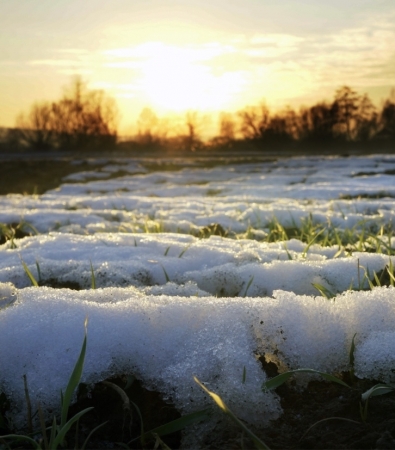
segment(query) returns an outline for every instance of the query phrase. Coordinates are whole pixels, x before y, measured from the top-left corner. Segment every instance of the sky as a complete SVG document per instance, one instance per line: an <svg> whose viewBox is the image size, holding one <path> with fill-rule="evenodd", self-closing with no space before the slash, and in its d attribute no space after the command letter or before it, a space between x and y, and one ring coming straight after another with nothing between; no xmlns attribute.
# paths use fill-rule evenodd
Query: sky
<svg viewBox="0 0 395 450"><path fill-rule="evenodd" d="M374 248L382 238L385 246L395 247L395 237L379 235L380 226L393 223L395 216L393 197L395 156L376 155L368 157L297 158L200 168L197 162L177 171L144 171L144 159L136 162L124 158L102 161L102 169L68 175L59 188L40 195L0 195L0 223L12 224L23 219L40 233L0 244L0 388L12 405L7 416L19 429L26 421L26 403L22 375L27 376L32 407L40 403L44 410L57 411L60 390L64 390L82 344L86 317L88 322L86 359L82 381L90 385L119 374L133 374L147 387L172 400L179 412L188 413L210 405L193 380L195 376L220 395L239 418L260 427L281 414L280 398L274 392L262 393L261 384L268 379L255 355L261 355L278 365L280 371L309 368L334 374L349 371L351 341L355 338L354 366L356 377L394 383L395 331L394 287L380 287L369 291L365 275L384 270L390 258L385 252L353 252L351 256L337 245L324 247L295 240L265 242L265 234L274 215L283 226L299 226L302 218L325 224L329 222L339 231L352 228L354 233L376 224L377 234L371 234ZM239 239L217 236L201 240L190 233L215 221L227 230L239 233ZM37 280L40 274L44 286L32 287L22 265L22 260ZM322 297L312 283L320 284L338 296L333 301ZM79 286L81 290L46 287L53 284ZM162 225L162 232L145 232L155 222ZM341 192L361 199L339 200ZM93 268L97 289L91 289ZM201 435L193 427L192 436ZM200 448L196 444L180 448Z"/></svg>
<svg viewBox="0 0 395 450"><path fill-rule="evenodd" d="M58 0L2 0L0 7L0 126L14 126L17 114L28 109L34 101L59 99L63 89L75 75L81 75L92 89L103 89L117 101L121 116L120 131L127 134L144 107L150 107L160 116L194 110L207 114L220 111L233 111L264 101L275 110L288 106L297 107L332 98L336 89L344 85L350 85L362 94L366 92L379 105L395 86L395 4L393 0L334 0L330 2L319 0L287 0L274 2L270 0L215 0L209 1L183 0L115 0L111 2L100 0Z"/></svg>

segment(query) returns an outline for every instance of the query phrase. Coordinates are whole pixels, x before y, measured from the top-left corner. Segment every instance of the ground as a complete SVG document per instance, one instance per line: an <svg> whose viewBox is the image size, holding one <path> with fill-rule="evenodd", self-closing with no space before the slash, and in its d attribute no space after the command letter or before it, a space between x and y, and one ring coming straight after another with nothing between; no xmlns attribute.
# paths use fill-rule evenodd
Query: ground
<svg viewBox="0 0 395 450"><path fill-rule="evenodd" d="M265 441L268 446L273 449L386 449L395 448L395 400L394 395L375 397L369 400L366 422L362 421L360 410L361 393L370 388L375 382L359 380L349 389L334 383L316 381L310 382L307 388L300 392L286 386L278 388L282 401L284 413L266 432Z"/></svg>
<svg viewBox="0 0 395 450"><path fill-rule="evenodd" d="M46 159L41 158L33 160L30 156L25 159L5 160L0 160L0 195L4 195L9 193L30 194L41 194L49 189L53 189L60 185L62 178L72 173L87 170L92 170L96 167L87 161L82 161L78 164L74 164L72 158Z"/></svg>
<svg viewBox="0 0 395 450"><path fill-rule="evenodd" d="M350 389L337 384L318 380L312 381L301 391L290 383L277 388L284 414L264 430L255 430L260 438L272 449L395 449L395 393L370 398L365 421L361 415L361 394L379 382L372 380L351 380L349 374L343 374L344 380L351 384ZM119 397L111 388L99 383L89 395L80 394L80 399L71 412L93 405L94 411L81 420L80 427L81 436L87 435L93 428L102 423L108 421L91 439L88 448L141 448L140 441L130 441L140 434L140 425L136 411L126 411ZM2 161L0 165L0 195L11 193L42 193L59 185L63 177L71 173L95 168L87 161L75 165L70 159L50 161L40 160ZM163 402L158 394L145 390L137 380L132 386L125 390L129 397L139 407L147 430L177 418L179 414L172 406ZM251 448L246 438L242 445L240 432L236 429L228 436L223 436L222 446L207 443L207 448L215 449L224 448ZM180 448L180 433L174 433L169 437L163 439L171 449ZM276 375L276 367L265 367L271 377ZM3 396L0 400L1 413L8 407ZM0 434L9 432L6 424L0 422ZM119 378L111 381L124 387L125 379ZM7 448L0 443L0 449ZM154 447L147 444L147 448Z"/></svg>

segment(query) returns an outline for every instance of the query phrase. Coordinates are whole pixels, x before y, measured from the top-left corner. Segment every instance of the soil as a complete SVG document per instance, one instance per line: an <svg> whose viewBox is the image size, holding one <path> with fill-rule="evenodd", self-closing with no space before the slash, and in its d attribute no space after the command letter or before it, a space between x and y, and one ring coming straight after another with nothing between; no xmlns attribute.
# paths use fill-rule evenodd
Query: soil
<svg viewBox="0 0 395 450"><path fill-rule="evenodd" d="M6 160L0 160L0 195L5 195L10 193L25 194L42 194L47 190L57 188L62 182L62 178L70 174L77 172L94 169L100 167L100 164L93 164L86 160L82 160L77 164L70 158L49 159L47 158L43 159L39 158L35 159L29 158L24 159Z"/></svg>
<svg viewBox="0 0 395 450"><path fill-rule="evenodd" d="M284 413L265 430L254 430L270 449L395 449L395 394L389 394L369 399L367 418L364 423L361 417L360 408L361 394L377 383L357 379L350 389L337 384L323 381L313 381L308 384L307 388L301 391L288 384L277 388ZM133 401L143 406L142 415L151 421L146 429L174 420L178 415L175 409L161 401L158 394L146 391L138 384L132 394ZM121 434L125 435L125 427L121 430L119 424L125 424L125 419L121 420L119 402L118 398L118 416L112 414L106 418L107 405L98 409L103 415L100 420L107 420L118 426L110 426L107 435L101 437L101 441L111 442L121 438ZM241 444L242 436L238 429L230 429L223 437L222 443L213 445L207 440L207 449L243 448ZM170 436L164 436L163 441L172 449L179 448L181 435L177 433ZM253 448L253 443L244 437L244 448ZM134 441L130 448L141 448L139 441ZM97 446L100 440L93 443Z"/></svg>
<svg viewBox="0 0 395 450"><path fill-rule="evenodd" d="M273 449L395 449L395 394L390 394L369 399L366 422L362 421L360 409L361 394L377 383L371 381L359 380L352 384L352 389L333 383L317 381L310 382L305 390L300 392L287 386L282 386L276 390L281 397L281 401L284 412L280 418L272 423L270 428L265 431L264 442Z"/></svg>
<svg viewBox="0 0 395 450"><path fill-rule="evenodd" d="M283 415L264 430L250 429L271 449L395 449L395 393L369 398L366 419L362 420L360 409L361 394L378 382L354 379L349 388L331 382L316 380L310 382L304 390L297 389L292 381L277 388L283 410ZM93 407L92 411L83 416L79 421L78 430L72 430L68 435L67 448L79 448L92 430L102 424L88 441L87 449L121 448L138 449L166 448L175 449L182 448L182 436L180 431L160 437L167 447L155 447L155 438L147 438L143 446L139 437L141 433L141 418L144 425L144 431L148 431L179 418L180 414L171 404L164 402L159 394L148 390L136 379L131 383L125 375L95 385L90 391L82 384L79 389L78 400L70 409L70 417L88 407ZM208 436L204 446L204 450L241 449L255 448L252 442L224 416L227 427L214 437ZM119 386L130 400L129 404L110 384ZM0 422L0 435L10 433L5 424ZM0 410L4 414L7 405L3 398ZM349 375L344 373L343 380L350 382ZM15 442L12 448L27 448L19 446ZM36 434L36 439L40 441L40 434Z"/></svg>
<svg viewBox="0 0 395 450"><path fill-rule="evenodd" d="M46 191L57 187L64 183L63 177L75 173L85 171L91 171L102 168L105 164L105 160L110 160L118 157L127 158L127 155L121 155L113 154L84 157L79 155L57 156L56 154L42 157L31 155L12 157L0 154L0 195L5 195L10 193L23 194L42 194ZM242 160L251 162L264 160L268 161L272 159L265 157L236 157L224 159L218 159L214 157L197 159L189 158L182 158L183 164L172 162L172 159L160 158L156 157L145 159L144 167L149 170L172 171L179 170L189 163L199 164L204 167L212 167L217 165L219 160L223 164L234 162ZM128 173L120 171L116 173L112 173L111 177L126 175Z"/></svg>

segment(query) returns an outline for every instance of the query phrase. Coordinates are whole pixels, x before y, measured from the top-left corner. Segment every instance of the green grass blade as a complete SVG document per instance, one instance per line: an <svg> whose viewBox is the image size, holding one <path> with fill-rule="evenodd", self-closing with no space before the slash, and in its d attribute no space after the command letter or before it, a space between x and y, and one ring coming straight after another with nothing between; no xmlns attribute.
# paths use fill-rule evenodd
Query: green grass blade
<svg viewBox="0 0 395 450"><path fill-rule="evenodd" d="M41 430L41 433L43 437L43 441L44 447L46 449L50 448L49 447L47 435L47 429L45 425L44 415L40 404L38 401L38 412Z"/></svg>
<svg viewBox="0 0 395 450"><path fill-rule="evenodd" d="M390 283L392 287L393 285L394 287L395 283L394 267L392 261L392 260L393 259L389 258L389 266L386 266L388 274L390 278Z"/></svg>
<svg viewBox="0 0 395 450"><path fill-rule="evenodd" d="M140 437L133 440L134 441L138 439L140 439L140 442L143 449L145 446L145 440L144 423L143 418L141 412L139 408L134 402L130 401L131 404L135 409L139 417L140 423Z"/></svg>
<svg viewBox="0 0 395 450"><path fill-rule="evenodd" d="M365 278L367 282L370 289L371 289L372 291L375 286L372 280L373 277L374 280L374 276L372 277L369 270L369 268L365 269L363 266L359 266L364 272L364 276L362 280L362 284L359 287L360 290L363 289L364 283Z"/></svg>
<svg viewBox="0 0 395 450"><path fill-rule="evenodd" d="M246 287L243 297L245 298L247 295L247 293L254 279L254 276L252 276L249 281Z"/></svg>
<svg viewBox="0 0 395 450"><path fill-rule="evenodd" d="M317 374L324 378L325 380L338 383L339 384L349 388L350 386L340 379L334 376L327 373L318 371L313 369L297 369L295 370L289 371L279 375L263 383L262 388L264 392L275 389L285 383L292 376L297 373L308 373Z"/></svg>
<svg viewBox="0 0 395 450"><path fill-rule="evenodd" d="M64 440L67 433L73 424L77 421L84 415L90 411L94 409L94 407L89 407L76 414L67 422L62 426L61 426L57 435L56 436L50 449L56 449Z"/></svg>
<svg viewBox="0 0 395 450"><path fill-rule="evenodd" d="M323 297L328 298L326 299L331 299L336 297L336 294L334 293L324 286L320 284L316 283L311 283L313 287L319 291Z"/></svg>
<svg viewBox="0 0 395 450"><path fill-rule="evenodd" d="M61 419L61 423L60 428L62 429L66 424L69 406L74 392L78 385L82 374L84 363L86 351L87 339L87 319L85 322L85 334L80 354L78 358L70 378L64 394L62 404Z"/></svg>
<svg viewBox="0 0 395 450"><path fill-rule="evenodd" d="M307 253L310 248L314 243L317 239L325 230L323 227L316 235L312 238L304 249L302 253L302 257L306 257Z"/></svg>
<svg viewBox="0 0 395 450"><path fill-rule="evenodd" d="M341 247L339 247L337 251L333 257L333 259L335 259L341 256L343 252L343 248Z"/></svg>
<svg viewBox="0 0 395 450"><path fill-rule="evenodd" d="M375 271L373 273L374 279L376 283L377 286L380 287L381 287L381 282L377 275Z"/></svg>
<svg viewBox="0 0 395 450"><path fill-rule="evenodd" d="M96 281L93 267L92 262L90 259L91 276L91 287L92 289L96 289Z"/></svg>
<svg viewBox="0 0 395 450"><path fill-rule="evenodd" d="M85 450L86 447L90 439L95 432L103 426L107 424L109 422L107 421L97 426L92 430L90 432L84 442L80 450Z"/></svg>
<svg viewBox="0 0 395 450"><path fill-rule="evenodd" d="M166 282L170 282L170 276L169 278L168 274L163 266L161 265L162 268L165 276Z"/></svg>
<svg viewBox="0 0 395 450"><path fill-rule="evenodd" d="M186 251L190 248L191 244L190 243L187 247L186 245L186 248L182 250L178 257L181 258L182 258L182 257Z"/></svg>
<svg viewBox="0 0 395 450"><path fill-rule="evenodd" d="M36 265L38 276L38 284L40 284L42 282L41 269L38 261L36 259Z"/></svg>
<svg viewBox="0 0 395 450"><path fill-rule="evenodd" d="M355 360L355 354L354 356L355 350L355 338L357 334L356 332L353 336L350 349L349 356L349 361L350 365L353 369L354 366Z"/></svg>
<svg viewBox="0 0 395 450"><path fill-rule="evenodd" d="M21 262L24 270L30 281L32 285L32 286L39 287L37 280L35 278L24 261L22 259Z"/></svg>
<svg viewBox="0 0 395 450"><path fill-rule="evenodd" d="M51 430L49 444L49 449L52 450L54 441L55 441L57 433L57 426L56 417L54 416L53 418Z"/></svg>
<svg viewBox="0 0 395 450"><path fill-rule="evenodd" d="M38 442L28 436L13 434L8 434L10 435L6 435L0 436L0 439L13 439L13 441L17 441L18 440L28 442L34 448L38 450L42 450L42 448Z"/></svg>
<svg viewBox="0 0 395 450"><path fill-rule="evenodd" d="M24 231L26 231L26 229L31 229L35 235L39 235L40 234L36 227L29 222L22 220L22 222L16 227Z"/></svg>
<svg viewBox="0 0 395 450"><path fill-rule="evenodd" d="M351 343L349 354L349 358L350 372L351 381L354 382L355 364L355 347L356 349L355 342L355 338L357 334L356 332L353 336Z"/></svg>
<svg viewBox="0 0 395 450"><path fill-rule="evenodd" d="M363 401L367 401L371 397L383 395L395 391L395 386L390 385L386 384L377 384L362 394L362 399Z"/></svg>
<svg viewBox="0 0 395 450"><path fill-rule="evenodd" d="M218 394L210 391L195 377L194 378L195 382L210 396L220 409L234 421L249 437L253 441L256 448L264 450L270 450L268 446L260 439L250 430L246 426L243 422L241 422L227 406Z"/></svg>
<svg viewBox="0 0 395 450"><path fill-rule="evenodd" d="M159 446L160 446L162 450L172 450L159 436L160 435L156 435L158 434L154 435L156 440L154 446L155 449L159 448Z"/></svg>
<svg viewBox="0 0 395 450"><path fill-rule="evenodd" d="M163 436L182 430L186 427L192 424L209 419L211 415L209 409L202 410L185 415L179 418L146 432L142 437L147 438L155 434Z"/></svg>
<svg viewBox="0 0 395 450"><path fill-rule="evenodd" d="M283 247L287 254L288 258L288 260L293 260L293 258L288 249L285 243L284 242Z"/></svg>

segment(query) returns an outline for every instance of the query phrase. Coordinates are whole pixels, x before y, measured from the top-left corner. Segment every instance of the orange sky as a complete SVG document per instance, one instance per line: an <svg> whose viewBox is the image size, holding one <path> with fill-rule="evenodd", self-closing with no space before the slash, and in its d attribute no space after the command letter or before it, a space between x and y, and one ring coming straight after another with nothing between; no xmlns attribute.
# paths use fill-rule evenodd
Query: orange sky
<svg viewBox="0 0 395 450"><path fill-rule="evenodd" d="M122 116L121 133L129 133L143 107L150 107L160 115L198 110L206 114L223 110L232 111L265 100L272 107L308 105L322 99L331 99L337 87L347 84L362 93L366 92L377 102L386 97L395 86L395 2L391 0L334 0L330 2L318 0L286 0L279 2L264 0L215 0L209 1L115 0L108 2L101 0L58 0L2 0L0 8L0 126L13 126L18 113L27 110L35 100L53 100L60 97L63 88L75 74L82 75L91 88L102 88L116 99Z"/></svg>

